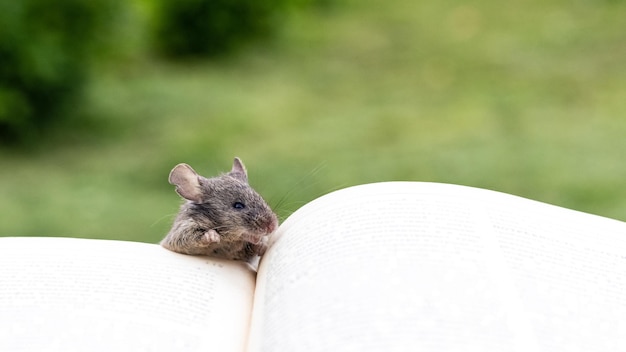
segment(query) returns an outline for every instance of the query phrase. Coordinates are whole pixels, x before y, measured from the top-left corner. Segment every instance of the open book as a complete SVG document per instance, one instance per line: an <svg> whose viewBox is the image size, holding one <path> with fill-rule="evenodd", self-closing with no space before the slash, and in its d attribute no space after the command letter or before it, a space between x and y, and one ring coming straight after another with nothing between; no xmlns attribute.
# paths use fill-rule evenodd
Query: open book
<svg viewBox="0 0 626 352"><path fill-rule="evenodd" d="M626 223L492 191L445 184L410 182L392 182L363 185L336 191L310 202L291 215L274 235L256 273L248 264L172 253L155 244L63 238L0 238L0 351L16 351L316 351L617 351L626 349Z"/></svg>

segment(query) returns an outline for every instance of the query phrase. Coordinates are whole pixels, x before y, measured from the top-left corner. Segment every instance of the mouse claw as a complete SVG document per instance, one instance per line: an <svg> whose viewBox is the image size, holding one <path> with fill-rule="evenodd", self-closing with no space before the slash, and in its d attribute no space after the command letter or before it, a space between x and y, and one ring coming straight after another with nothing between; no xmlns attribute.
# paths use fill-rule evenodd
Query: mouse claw
<svg viewBox="0 0 626 352"><path fill-rule="evenodd" d="M218 233L214 230L211 229L204 233L203 239L209 244L215 243L219 243L220 241L220 237Z"/></svg>

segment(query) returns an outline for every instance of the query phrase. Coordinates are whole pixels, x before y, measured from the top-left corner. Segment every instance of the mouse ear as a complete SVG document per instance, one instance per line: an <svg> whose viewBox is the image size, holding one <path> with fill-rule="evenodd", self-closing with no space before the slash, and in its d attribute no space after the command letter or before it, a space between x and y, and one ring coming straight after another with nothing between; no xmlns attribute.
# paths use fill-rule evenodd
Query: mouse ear
<svg viewBox="0 0 626 352"><path fill-rule="evenodd" d="M246 169L242 161L237 157L235 157L232 169L229 174L229 175L242 181L246 183L248 182L247 173Z"/></svg>
<svg viewBox="0 0 626 352"><path fill-rule="evenodd" d="M169 183L176 186L176 192L184 198L193 202L200 203L202 199L202 194L199 181L199 175L187 164L182 163L175 166L170 173L169 178Z"/></svg>

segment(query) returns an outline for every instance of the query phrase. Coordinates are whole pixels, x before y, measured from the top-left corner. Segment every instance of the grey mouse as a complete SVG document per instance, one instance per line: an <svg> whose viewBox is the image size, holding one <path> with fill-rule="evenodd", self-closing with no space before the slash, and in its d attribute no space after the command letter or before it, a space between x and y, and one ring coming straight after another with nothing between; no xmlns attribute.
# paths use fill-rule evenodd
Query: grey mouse
<svg viewBox="0 0 626 352"><path fill-rule="evenodd" d="M179 164L172 169L169 176L169 182L176 186L176 192L185 199L170 231L160 243L164 247L175 252L193 255L203 255L249 262L263 254L267 248L267 237L279 226L277 217L265 201L248 183L247 171L243 163L239 158L235 158L231 171L212 178L206 178L199 175L187 164Z"/></svg>

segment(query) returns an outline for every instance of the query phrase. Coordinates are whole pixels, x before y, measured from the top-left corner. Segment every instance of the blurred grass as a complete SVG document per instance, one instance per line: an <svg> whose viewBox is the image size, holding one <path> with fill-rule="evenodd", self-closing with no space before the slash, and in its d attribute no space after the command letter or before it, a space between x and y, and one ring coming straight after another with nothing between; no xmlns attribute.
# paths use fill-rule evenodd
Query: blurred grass
<svg viewBox="0 0 626 352"><path fill-rule="evenodd" d="M89 106L78 107L91 117L79 133L58 131L39 148L23 152L0 150L0 236L69 236L157 242L166 233L181 201L166 180L170 169L179 162L188 163L207 177L229 169L234 155L244 158L252 183L283 218L305 203L332 190L360 183L389 180L415 180L455 183L497 190L626 221L626 98L626 34L622 27L626 4L621 1L528 1L503 5L494 1L457 2L370 1L341 1L326 9L293 13L276 40L249 47L237 56L214 61L167 64L153 58L142 49L101 69L89 91Z"/></svg>

